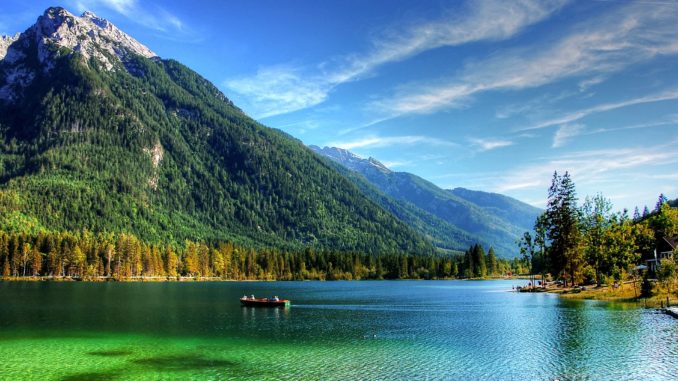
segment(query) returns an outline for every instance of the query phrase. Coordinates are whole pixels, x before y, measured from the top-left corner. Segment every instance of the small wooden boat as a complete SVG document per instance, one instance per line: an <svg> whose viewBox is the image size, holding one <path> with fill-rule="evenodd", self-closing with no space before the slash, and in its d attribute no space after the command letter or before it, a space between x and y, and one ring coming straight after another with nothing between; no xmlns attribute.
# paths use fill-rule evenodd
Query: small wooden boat
<svg viewBox="0 0 678 381"><path fill-rule="evenodd" d="M242 306L253 307L289 307L291 303L290 300L275 298L261 298L243 297L239 299Z"/></svg>

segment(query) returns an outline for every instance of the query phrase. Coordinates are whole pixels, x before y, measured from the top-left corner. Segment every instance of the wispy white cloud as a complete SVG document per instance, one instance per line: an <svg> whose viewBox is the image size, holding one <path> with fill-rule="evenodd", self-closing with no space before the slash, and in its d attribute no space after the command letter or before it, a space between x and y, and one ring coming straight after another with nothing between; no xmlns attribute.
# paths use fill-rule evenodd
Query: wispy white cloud
<svg viewBox="0 0 678 381"><path fill-rule="evenodd" d="M347 141L340 141L330 142L326 144L328 146L341 148L349 150L359 148L378 148L402 145L424 144L436 146L448 146L452 147L458 145L455 143L441 139L424 136L392 136L384 137L372 135L355 140Z"/></svg>
<svg viewBox="0 0 678 381"><path fill-rule="evenodd" d="M338 135L345 135L355 131L363 129L377 125L381 123L393 119L390 117L379 117L367 121L358 125L347 128L342 129L338 131Z"/></svg>
<svg viewBox="0 0 678 381"><path fill-rule="evenodd" d="M310 119L305 119L297 123L292 123L287 126L277 126L277 128L285 130L290 127L293 127L292 131L294 131L298 134L303 135L309 132L309 131L313 131L321 127L322 123L317 120L309 118Z"/></svg>
<svg viewBox="0 0 678 381"><path fill-rule="evenodd" d="M402 86L392 95L371 103L371 109L393 117L409 113L428 113L458 105L470 96L482 92L497 90L517 90L537 87L571 77L584 76L600 78L623 69L631 65L649 60L659 55L678 54L678 30L675 26L675 21L678 17L678 7L647 6L642 4L631 4L605 16L574 25L569 34L552 43L526 47L500 52L488 59L468 64L462 72L451 80L427 84L416 83Z"/></svg>
<svg viewBox="0 0 678 381"><path fill-rule="evenodd" d="M585 79L579 82L578 86L580 92L584 92L588 90L590 88L598 84L602 83L606 80L606 76L599 75L594 77Z"/></svg>
<svg viewBox="0 0 678 381"><path fill-rule="evenodd" d="M528 180L524 182L516 182L506 183L498 188L503 192L521 189L532 188L539 186L544 182L540 180Z"/></svg>
<svg viewBox="0 0 678 381"><path fill-rule="evenodd" d="M529 164L512 165L487 171L461 172L444 172L427 178L446 188L453 188L459 186L506 194L543 209L546 204L545 198L554 170L562 174L567 170L572 176L580 199L603 191L613 202L618 210L624 207L631 208L648 200L653 200L661 192L671 195L678 192L674 180L678 177L672 173L678 161L674 148L678 142L675 138L661 144L564 152L560 151L541 157L534 157ZM633 198L621 199L621 194L633 194Z"/></svg>
<svg viewBox="0 0 678 381"><path fill-rule="evenodd" d="M177 16L160 6L156 5L151 8L148 7L137 0L77 0L72 2L79 12L92 11L100 7L104 7L112 10L122 15L131 21L157 31L162 32L186 32L185 23Z"/></svg>
<svg viewBox="0 0 678 381"><path fill-rule="evenodd" d="M561 125L554 135L553 140L552 147L557 148L561 147L572 138L581 134L585 127L583 124L565 124Z"/></svg>
<svg viewBox="0 0 678 381"><path fill-rule="evenodd" d="M603 104L584 109L574 111L556 118L545 120L534 125L520 130L531 130L571 123L579 120L590 115L614 110L637 105L651 103L675 100L678 100L678 90L672 90L630 99L618 102L608 103Z"/></svg>
<svg viewBox="0 0 678 381"><path fill-rule="evenodd" d="M316 105L324 101L336 86L362 78L373 73L375 69L387 63L401 61L425 51L445 46L455 46L483 40L501 40L509 38L520 32L526 27L545 19L562 7L569 0L520 0L508 2L497 0L469 1L463 12L449 14L438 20L387 29L374 38L366 52L349 54L311 66L296 67L291 65L280 65L270 68L261 68L253 75L225 80L224 85L244 97L255 117L259 118L292 112ZM270 82L271 73L279 74L287 80ZM309 97L305 92L308 88L314 91Z"/></svg>
<svg viewBox="0 0 678 381"><path fill-rule="evenodd" d="M568 0L519 0L510 2L489 0L476 0L468 3L466 9L458 14L450 14L440 20L410 26L406 28L399 27L394 30L387 30L372 43L373 48L368 54L349 56L347 67L334 73L334 81L340 83L352 80L385 63L399 61L425 51L445 46L455 46L482 40L502 40L512 37L526 27L546 18L565 4Z"/></svg>
<svg viewBox="0 0 678 381"><path fill-rule="evenodd" d="M255 117L264 118L275 115L287 113L309 107L323 102L328 97L328 89L326 83L310 81L306 79L300 69L289 66L260 68L254 76L229 80L223 84L227 87L233 89L246 97L245 102L257 111ZM264 105L264 107L257 107L257 105Z"/></svg>
<svg viewBox="0 0 678 381"><path fill-rule="evenodd" d="M178 17L165 9L161 8L159 8L160 18L162 20L173 27L175 29L180 31L184 29L184 24L182 20Z"/></svg>
<svg viewBox="0 0 678 381"><path fill-rule="evenodd" d="M513 145L514 143L513 141L501 139L491 139L473 138L469 139L473 144L480 148L481 151L486 151Z"/></svg>
<svg viewBox="0 0 678 381"><path fill-rule="evenodd" d="M554 169L561 173L568 171L572 174L577 184L598 185L608 182L615 183L623 183L628 182L628 178L621 175L625 171L636 169L646 170L650 167L661 168L659 167L678 164L678 158L673 149L677 141L671 141L660 145L594 150L578 151L562 154L556 157L540 159L538 164L518 167L506 174L499 176L495 181L494 190L501 193L513 190L529 188L546 190Z"/></svg>
<svg viewBox="0 0 678 381"><path fill-rule="evenodd" d="M604 133L616 132L620 131L642 129L662 127L678 125L678 115L668 115L668 116L660 120L641 123L631 125L614 127L610 128L600 128L591 130L586 132L585 135L590 135Z"/></svg>
<svg viewBox="0 0 678 381"><path fill-rule="evenodd" d="M678 174L660 174L658 175L650 175L650 177L657 179L665 180L678 181Z"/></svg>
<svg viewBox="0 0 678 381"><path fill-rule="evenodd" d="M442 86L435 84L431 85L401 86L396 95L392 97L385 98L371 102L369 106L370 109L385 115L391 118L406 114L415 113L427 113L439 110L443 108L454 107L460 105L465 101L467 97L482 90L480 85L454 84Z"/></svg>
<svg viewBox="0 0 678 381"><path fill-rule="evenodd" d="M137 0L98 0L103 4L125 15L130 15L137 6Z"/></svg>
<svg viewBox="0 0 678 381"><path fill-rule="evenodd" d="M412 161L406 161L396 160L394 161L382 161L382 163L385 166L390 169L410 166L412 163Z"/></svg>
<svg viewBox="0 0 678 381"><path fill-rule="evenodd" d="M498 107L494 114L497 119L506 119L518 115L523 115L527 114L532 115L541 113L545 106L550 106L558 104L564 100L572 97L581 95L581 92L570 90L564 90L554 93L546 92L534 98L526 100L522 99L519 103L511 103Z"/></svg>

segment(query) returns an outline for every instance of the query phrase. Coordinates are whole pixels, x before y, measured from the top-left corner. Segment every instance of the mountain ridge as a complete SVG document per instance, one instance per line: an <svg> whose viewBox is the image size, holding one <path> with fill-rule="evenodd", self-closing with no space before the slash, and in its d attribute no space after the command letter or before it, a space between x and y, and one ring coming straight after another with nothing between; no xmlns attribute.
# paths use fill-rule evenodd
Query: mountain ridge
<svg viewBox="0 0 678 381"><path fill-rule="evenodd" d="M162 59L105 20L88 13L78 18L62 8L50 8L28 29L10 42L0 63L0 88L5 90L0 106L0 229L79 230L130 232L145 240L179 242L183 240L228 241L257 246L293 249L311 248L379 254L395 253L430 254L434 249L427 240L363 195L356 187L290 135L263 126L247 116L211 83L177 61Z"/></svg>
<svg viewBox="0 0 678 381"><path fill-rule="evenodd" d="M454 247L444 247L459 251L467 249L469 244L480 243L487 247L492 246L502 257L512 257L516 255L515 243L522 233L531 229L540 210L510 197L498 194L457 188L450 190L441 189L432 183L418 176L405 172L394 172L372 157L365 159L349 151L334 147L309 146L312 150L362 175L368 181L385 194L400 202L404 202L417 208L430 218L430 224L440 225L440 221L450 224L445 229L437 230L437 243L443 242L440 234L464 234ZM452 225L456 230L449 230ZM420 226L419 231L424 232Z"/></svg>

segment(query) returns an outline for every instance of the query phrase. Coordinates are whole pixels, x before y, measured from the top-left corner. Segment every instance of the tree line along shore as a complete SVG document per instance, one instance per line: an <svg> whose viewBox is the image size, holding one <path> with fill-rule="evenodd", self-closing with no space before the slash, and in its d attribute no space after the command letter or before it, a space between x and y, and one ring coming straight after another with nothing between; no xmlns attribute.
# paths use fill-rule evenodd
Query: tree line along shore
<svg viewBox="0 0 678 381"><path fill-rule="evenodd" d="M676 250L659 252L662 242L674 242L678 234L678 209L662 194L651 212L646 206L642 214L637 207L630 217L627 210L614 213L612 203L601 194L589 197L579 207L574 183L568 172L561 176L555 171L548 192L547 209L536 219L533 231L524 233L519 242L520 252L529 265L530 274L539 274L539 278L548 281L559 281L564 287L551 287L559 292L569 292L567 297L612 300L645 300L662 301L668 299L678 299L677 287L678 275L675 258ZM591 285L583 290L580 285Z"/></svg>
<svg viewBox="0 0 678 381"><path fill-rule="evenodd" d="M207 280L325 280L481 278L516 273L527 273L527 263L521 259L508 260L496 257L492 248L487 252L479 245L474 245L464 253L419 256L403 254L375 255L347 252L338 252L308 248L300 252L249 248L228 242L211 245L206 243L187 241L179 245L163 245L144 242L133 234L95 233L84 230L76 232L41 232L34 234L0 231L0 260L3 280L91 280Z"/></svg>
<svg viewBox="0 0 678 381"><path fill-rule="evenodd" d="M524 233L518 243L521 256L513 259L497 258L491 246L487 252L479 244L473 245L465 252L434 255L418 255L397 253L380 255L311 248L295 251L250 248L229 242L212 244L187 240L182 243L165 244L149 243L130 233L94 233L88 230L72 231L0 231L0 268L4 280L125 280L129 281L196 280L349 280L372 279L477 279L539 274L542 280L561 280L567 285L621 285L631 282L644 298L666 291L670 295L676 296L676 273L675 258L661 259L657 271L632 271L654 250L660 238L678 236L678 211L661 195L653 212L647 209L641 214L637 209L631 218L626 211L614 213L610 202L601 195L588 198L578 207L574 184L567 172L562 177L555 172L548 195L547 209L537 220L533 231ZM620 295L622 287L613 288ZM636 287L636 281L645 285Z"/></svg>

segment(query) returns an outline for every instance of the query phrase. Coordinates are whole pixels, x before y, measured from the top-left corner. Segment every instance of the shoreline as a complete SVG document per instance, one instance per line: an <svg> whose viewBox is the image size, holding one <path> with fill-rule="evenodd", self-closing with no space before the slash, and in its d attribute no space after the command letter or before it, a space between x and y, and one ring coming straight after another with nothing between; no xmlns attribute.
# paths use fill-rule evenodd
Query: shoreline
<svg viewBox="0 0 678 381"><path fill-rule="evenodd" d="M93 283L106 282L200 282L204 281L215 282L275 282L308 281L333 282L338 281L427 281L431 280L440 281L499 281L522 280L529 280L530 276L518 276L508 277L498 276L482 278L435 278L431 279L413 278L397 278L399 279L385 278L380 279L372 278L350 279L237 279L218 277L188 276L137 276L120 278L112 276L85 277L57 276L21 276L13 277L0 277L0 282L89 282Z"/></svg>
<svg viewBox="0 0 678 381"><path fill-rule="evenodd" d="M0 278L0 282L69 282L92 283L114 282L117 283L143 283L166 282L274 282L279 280L255 279L227 279L219 277L179 276L181 277L155 276L151 276L122 278L108 277L103 276L99 277L90 277L82 278L63 276L39 276L35 277L14 277Z"/></svg>
<svg viewBox="0 0 678 381"><path fill-rule="evenodd" d="M661 289L657 291L654 295L647 297L641 297L640 282L635 282L635 291L634 288L634 282L625 282L617 288L608 285L577 287L557 287L537 288L533 291L521 291L524 292L535 292L555 294L564 299L577 300L592 300L616 303L633 304L639 307L663 309L669 305L678 306L678 299L673 293L667 303L667 296L665 290Z"/></svg>
<svg viewBox="0 0 678 381"><path fill-rule="evenodd" d="M425 281L429 280L440 281L496 281L529 280L529 276L479 278L407 279L359 279L343 280L299 279L295 280L265 279L227 279L219 277L179 276L175 277L161 276L142 276L126 278L105 277L107 276L81 278L50 276L41 276L37 277L18 277L0 278L0 282L67 282L98 283L109 282L118 283L203 282L314 282L356 281ZM672 295L667 304L666 292L661 289L656 294L646 298L640 296L640 285L637 281L635 290L631 281L622 284L616 289L608 285L578 287L534 287L529 289L525 286L507 291L525 293L547 293L557 295L563 299L580 300L595 300L615 303L632 304L638 307L664 309L668 306L678 306L678 297Z"/></svg>

